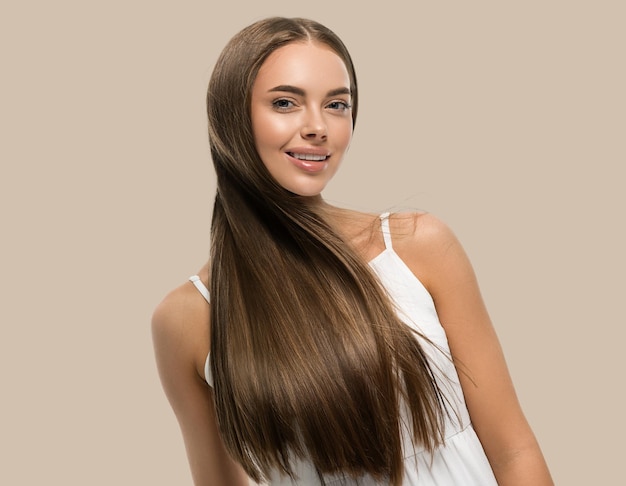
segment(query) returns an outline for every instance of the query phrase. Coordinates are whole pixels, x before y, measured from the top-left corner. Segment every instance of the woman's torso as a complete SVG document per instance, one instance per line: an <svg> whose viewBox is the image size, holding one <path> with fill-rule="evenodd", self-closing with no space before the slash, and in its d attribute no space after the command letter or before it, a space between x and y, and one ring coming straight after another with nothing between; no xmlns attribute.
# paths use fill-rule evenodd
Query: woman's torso
<svg viewBox="0 0 626 486"><path fill-rule="evenodd" d="M381 220L384 249L370 261L369 265L389 294L401 319L418 333L417 337L429 359L439 385L448 403L445 425L445 443L432 454L412 441L406 413L403 414L403 442L405 458L404 486L429 485L496 485L490 466L471 424L457 371L452 361L445 331L440 322L432 297L425 287L394 249L390 231L388 214L383 214ZM271 486L304 485L321 484L312 465L305 461L296 461L294 469L298 477L297 482L277 474L268 481ZM329 485L379 485L371 478L364 477L358 481L346 479L339 476L325 476L325 483ZM200 278L195 276L190 279L208 301L209 295ZM209 364L210 356L207 354L204 367L205 379L212 384Z"/></svg>

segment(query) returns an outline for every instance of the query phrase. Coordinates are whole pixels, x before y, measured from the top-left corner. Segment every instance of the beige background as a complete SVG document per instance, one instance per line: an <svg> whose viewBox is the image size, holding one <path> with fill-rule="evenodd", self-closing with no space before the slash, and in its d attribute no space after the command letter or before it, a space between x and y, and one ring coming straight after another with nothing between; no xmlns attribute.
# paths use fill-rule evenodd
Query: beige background
<svg viewBox="0 0 626 486"><path fill-rule="evenodd" d="M269 15L308 16L332 27L350 47L359 73L362 103L353 145L343 170L326 193L329 200L365 210L424 208L440 216L454 228L472 258L509 362L520 397L559 485L615 484L623 468L624 392L624 204L622 167L625 162L625 11L620 1L430 2L385 2L369 8L357 1L169 2L131 0L100 2L62 0L1 3L0 47L2 51L0 208L2 225L0 333L1 447L0 485L180 485L191 484L178 427L162 392L153 362L149 325L151 311L164 294L196 271L207 257L210 211L214 186L205 132L204 93L214 60L230 36L252 21Z"/></svg>

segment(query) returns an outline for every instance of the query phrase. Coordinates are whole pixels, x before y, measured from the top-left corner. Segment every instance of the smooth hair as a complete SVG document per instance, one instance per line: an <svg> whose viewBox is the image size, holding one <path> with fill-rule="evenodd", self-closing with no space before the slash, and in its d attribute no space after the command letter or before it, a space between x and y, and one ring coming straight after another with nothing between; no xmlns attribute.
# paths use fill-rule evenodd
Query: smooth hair
<svg viewBox="0 0 626 486"><path fill-rule="evenodd" d="M352 61L344 44L329 28L307 19L268 18L248 26L232 38L219 57L210 80L207 101L210 147L217 178L217 190L212 218L210 272L211 306L211 338L210 361L218 426L227 449L254 481L267 480L274 471L295 477L294 460L310 461L321 479L329 473L355 478L367 475L399 486L404 472L400 409L406 405L414 441L431 451L443 441L445 402L416 333L398 318L392 302L367 263L331 228L315 205L281 187L270 175L256 151L251 125L250 106L251 90L260 67L271 53L288 44L312 42L328 46L343 60L350 76L353 122L357 115L358 97L357 81Z"/></svg>

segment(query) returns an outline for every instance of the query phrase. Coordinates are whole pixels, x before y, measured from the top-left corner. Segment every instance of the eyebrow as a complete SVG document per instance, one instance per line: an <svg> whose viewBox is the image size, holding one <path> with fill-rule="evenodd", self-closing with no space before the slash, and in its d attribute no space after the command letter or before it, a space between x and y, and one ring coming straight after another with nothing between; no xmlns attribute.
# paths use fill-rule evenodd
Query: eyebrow
<svg viewBox="0 0 626 486"><path fill-rule="evenodd" d="M299 87L288 85L280 85L270 89L269 92L287 92L295 94L299 96L305 96L305 91ZM341 87L329 91L326 96L335 96L344 94L351 95L351 90L346 87Z"/></svg>

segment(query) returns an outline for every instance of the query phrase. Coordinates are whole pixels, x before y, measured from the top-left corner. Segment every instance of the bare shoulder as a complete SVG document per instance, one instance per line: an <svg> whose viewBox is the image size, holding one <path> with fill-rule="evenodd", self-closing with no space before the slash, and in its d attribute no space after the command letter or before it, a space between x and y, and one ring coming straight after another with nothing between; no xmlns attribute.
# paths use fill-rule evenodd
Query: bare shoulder
<svg viewBox="0 0 626 486"><path fill-rule="evenodd" d="M456 240L454 234L448 225L436 216L427 212L412 212L408 213L395 213L390 216L390 223L393 237L395 237L394 244L397 242L403 246L418 247L421 249L433 249L440 246L443 243L450 243Z"/></svg>
<svg viewBox="0 0 626 486"><path fill-rule="evenodd" d="M167 361L167 366L186 367L188 372L192 366L202 377L204 361L209 350L210 327L209 322L209 306L204 298L191 282L186 282L167 294L154 310L151 323L153 340L158 364Z"/></svg>
<svg viewBox="0 0 626 486"><path fill-rule="evenodd" d="M393 214L390 219L390 225L394 249L412 271L430 291L436 278L449 264L458 265L461 259L466 264L466 258L463 248L451 228L443 221L433 214L425 212L414 212Z"/></svg>

